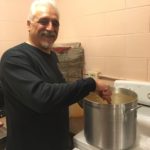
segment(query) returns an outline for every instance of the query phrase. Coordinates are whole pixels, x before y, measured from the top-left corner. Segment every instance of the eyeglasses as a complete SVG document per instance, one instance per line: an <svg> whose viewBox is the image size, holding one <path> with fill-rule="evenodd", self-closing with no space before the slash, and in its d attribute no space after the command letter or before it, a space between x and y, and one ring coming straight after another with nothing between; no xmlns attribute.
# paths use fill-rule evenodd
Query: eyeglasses
<svg viewBox="0 0 150 150"><path fill-rule="evenodd" d="M40 21L36 22L44 26L50 25L49 24L49 22L51 22L53 27L59 27L59 25L60 25L58 20L54 19L45 18L41 18L41 19L38 20Z"/></svg>

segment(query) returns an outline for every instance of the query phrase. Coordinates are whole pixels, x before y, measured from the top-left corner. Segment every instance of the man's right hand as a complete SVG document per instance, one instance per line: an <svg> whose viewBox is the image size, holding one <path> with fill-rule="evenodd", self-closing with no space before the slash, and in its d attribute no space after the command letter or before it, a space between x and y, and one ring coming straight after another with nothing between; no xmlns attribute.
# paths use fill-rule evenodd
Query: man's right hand
<svg viewBox="0 0 150 150"><path fill-rule="evenodd" d="M106 85L105 82L99 79L97 79L95 80L96 84L96 91L99 96L104 100L106 100L108 104L111 104L111 97L112 93L109 85Z"/></svg>

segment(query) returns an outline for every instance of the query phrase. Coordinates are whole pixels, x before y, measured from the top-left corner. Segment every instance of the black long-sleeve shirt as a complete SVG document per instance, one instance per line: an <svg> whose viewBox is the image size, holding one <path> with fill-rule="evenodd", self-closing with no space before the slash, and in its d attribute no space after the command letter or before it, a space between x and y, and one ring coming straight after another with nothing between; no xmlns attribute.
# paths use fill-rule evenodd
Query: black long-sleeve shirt
<svg viewBox="0 0 150 150"><path fill-rule="evenodd" d="M1 59L0 74L0 80L1 78L4 93L5 105L7 120L7 150L68 150L68 137L69 123L68 106L76 102L84 97L90 93L88 92L95 90L95 82L92 78L84 79L79 80L73 83L65 83L65 81L57 66L58 62L56 55L53 51L49 54L45 53L38 49L26 43L23 43L12 48L5 52Z"/></svg>

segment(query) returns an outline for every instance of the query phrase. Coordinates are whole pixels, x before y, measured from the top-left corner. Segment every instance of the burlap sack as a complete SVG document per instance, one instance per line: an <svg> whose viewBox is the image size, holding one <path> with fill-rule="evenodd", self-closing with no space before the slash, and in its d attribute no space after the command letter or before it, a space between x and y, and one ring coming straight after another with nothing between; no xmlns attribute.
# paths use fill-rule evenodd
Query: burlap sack
<svg viewBox="0 0 150 150"><path fill-rule="evenodd" d="M65 43L63 44L55 44L53 48L55 50L59 60L59 66L61 71L65 78L67 82L71 82L81 78L83 78L83 74L84 60L84 50L81 46L81 43Z"/></svg>

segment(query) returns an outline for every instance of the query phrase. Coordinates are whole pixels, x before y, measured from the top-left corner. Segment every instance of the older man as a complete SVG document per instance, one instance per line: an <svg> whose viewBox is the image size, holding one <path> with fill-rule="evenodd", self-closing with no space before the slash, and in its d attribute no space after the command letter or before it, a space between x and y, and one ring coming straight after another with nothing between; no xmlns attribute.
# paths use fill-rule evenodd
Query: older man
<svg viewBox="0 0 150 150"><path fill-rule="evenodd" d="M27 23L29 33L29 37L27 41L7 50L2 57L0 71L0 77L3 85L7 119L7 127L8 131L7 138L7 144L6 149L9 150L70 150L69 139L68 106L76 102L86 96L92 91L98 91L101 97L109 101L111 93L108 87L102 81L89 78L79 80L73 83L66 83L57 65L58 61L56 55L52 50L52 46L57 38L59 27L59 14L57 9L51 2L43 0L37 0L32 3L29 16Z"/></svg>

